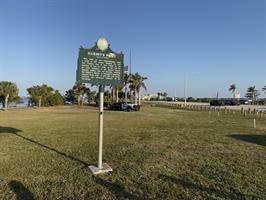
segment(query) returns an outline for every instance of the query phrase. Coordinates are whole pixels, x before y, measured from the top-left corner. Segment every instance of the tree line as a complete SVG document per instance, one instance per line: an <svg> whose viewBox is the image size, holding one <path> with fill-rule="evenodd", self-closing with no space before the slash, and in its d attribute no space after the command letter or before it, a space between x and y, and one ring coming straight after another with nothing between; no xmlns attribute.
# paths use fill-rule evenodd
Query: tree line
<svg viewBox="0 0 266 200"><path fill-rule="evenodd" d="M257 90L255 85L253 86L249 86L246 91L245 97L253 102L251 103L254 104L255 104L257 100L259 95L260 95L259 90ZM236 84L231 84L228 90L232 92L235 96L236 92L236 88L237 90ZM266 85L261 89L264 94L266 94Z"/></svg>
<svg viewBox="0 0 266 200"><path fill-rule="evenodd" d="M83 105L85 98L88 100L88 103L96 102L97 104L99 94L88 87L84 84L77 82L71 89L67 90L64 96L61 95L60 92L45 84L39 85L35 85L27 89L28 94L29 98L29 102L30 106L35 106L39 107L48 106L62 105L66 102L73 104ZM117 85L110 86L104 93L105 102L118 101L122 100L126 101L130 98L135 97L135 103L141 105L141 88L147 89L144 82L147 78L142 76L138 73L134 74L125 74L123 86ZM21 99L18 94L19 90L16 84L12 82L8 81L0 81L0 103L2 103L5 112L8 108L8 105L12 102L16 102ZM111 91L110 93L109 88Z"/></svg>
<svg viewBox="0 0 266 200"><path fill-rule="evenodd" d="M49 106L60 105L64 104L64 98L60 93L58 90L55 90L51 87L45 84L41 85L39 85L33 86L27 89L27 90L29 97L29 101L30 105L35 106L41 107L42 106ZM19 90L16 84L12 82L8 81L1 81L0 84L0 103L2 103L5 112L7 110L10 103L20 101L21 99L18 94Z"/></svg>
<svg viewBox="0 0 266 200"><path fill-rule="evenodd" d="M88 103L98 103L98 98L99 94L88 87L84 84L80 83L76 83L71 89L67 90L64 96L61 95L60 92L45 84L33 86L27 89L28 94L29 98L29 102L30 106L38 106L36 107L49 106L62 105L66 102L73 104L83 105L86 98L88 101ZM126 101L133 98L136 104L141 105L141 89L147 89L144 81L147 80L147 77L142 76L138 73L133 74L125 74L123 86L117 85L110 86L104 93L104 98L105 102L111 102ZM19 91L17 86L15 83L8 81L0 81L0 103L2 103L5 112L8 108L9 103L18 101L21 99L18 94ZM259 91L257 90L255 86L248 86L245 97L251 100L254 105L259 95ZM236 84L231 84L228 90L235 94L236 90ZM167 96L167 93L158 93L158 96ZM262 92L266 94L266 85L262 88ZM210 101L206 98L206 102Z"/></svg>
<svg viewBox="0 0 266 200"><path fill-rule="evenodd" d="M147 89L145 84L144 81L147 80L147 77L142 76L138 73L134 73L136 74L125 74L124 77L124 82L123 86L119 85L113 85L106 89L104 93L104 99L105 103L111 102L128 101L128 100L133 98L134 96L134 100L135 104L141 105L141 90L142 88L146 90ZM87 99L89 104L90 103L95 102L98 104L98 99L99 93L94 91L91 91L90 88L86 87L86 85L81 83L76 83L71 89L67 90L65 96L65 100L70 103L73 104L83 105L84 104L84 100Z"/></svg>

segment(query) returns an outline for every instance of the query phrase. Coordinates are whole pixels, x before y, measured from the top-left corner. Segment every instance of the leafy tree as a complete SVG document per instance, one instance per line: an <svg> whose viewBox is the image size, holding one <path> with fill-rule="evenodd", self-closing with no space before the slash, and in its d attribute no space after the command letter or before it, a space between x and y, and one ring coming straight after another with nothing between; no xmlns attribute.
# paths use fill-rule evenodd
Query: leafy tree
<svg viewBox="0 0 266 200"><path fill-rule="evenodd" d="M233 93L235 93L236 89L236 84L231 84L229 88L229 92L230 91Z"/></svg>
<svg viewBox="0 0 266 200"><path fill-rule="evenodd" d="M86 85L78 82L73 86L72 90L73 89L75 97L76 97L78 105L83 105L84 101L84 97L86 93L87 95L89 91L90 93L90 89L85 86Z"/></svg>
<svg viewBox="0 0 266 200"><path fill-rule="evenodd" d="M130 85L129 87L134 91L135 101L136 105L137 103L137 96L138 94L138 98L139 100L138 105L142 104L141 103L141 97L140 92L141 88L147 89L145 83L143 82L149 78L145 77L142 77L139 73L135 73L130 76L130 82L129 80Z"/></svg>
<svg viewBox="0 0 266 200"><path fill-rule="evenodd" d="M18 95L18 91L19 91L15 83L14 83L7 81L4 81L0 82L0 101L2 102L4 109L4 111L7 111L8 107L8 103L14 101L18 100L19 99Z"/></svg>
<svg viewBox="0 0 266 200"><path fill-rule="evenodd" d="M51 95L48 97L48 103L50 106L63 105L64 103L64 99L63 97L58 90L54 90L56 91Z"/></svg>
<svg viewBox="0 0 266 200"><path fill-rule="evenodd" d="M72 87L72 89L67 90L65 96L65 100L72 103L72 104L77 103L79 105L83 105L85 97L86 96L87 96L89 100L89 97L91 92L90 89L85 86L86 85L78 82Z"/></svg>
<svg viewBox="0 0 266 200"><path fill-rule="evenodd" d="M255 86L251 86L249 87L248 87L246 95L245 95L247 98L252 100L252 104L254 104L256 100L259 95L258 90L256 90Z"/></svg>
<svg viewBox="0 0 266 200"><path fill-rule="evenodd" d="M109 90L105 90L107 91L104 91L104 102L110 102L111 98L111 94Z"/></svg>
<svg viewBox="0 0 266 200"><path fill-rule="evenodd" d="M196 100L192 97L188 97L187 100L187 102L194 102Z"/></svg>
<svg viewBox="0 0 266 200"><path fill-rule="evenodd" d="M65 101L70 102L73 104L75 103L76 99L75 94L73 89L69 89L68 91L67 89L65 96L64 97Z"/></svg>
<svg viewBox="0 0 266 200"><path fill-rule="evenodd" d="M96 91L89 91L91 92L87 93L89 103L94 102L96 102L96 98L97 94Z"/></svg>
<svg viewBox="0 0 266 200"><path fill-rule="evenodd" d="M28 93L30 97L30 101L35 105L38 105L38 107L44 106L48 106L49 104L47 100L52 94L53 88L45 84L44 84L40 86L39 85L35 86L33 86L27 89Z"/></svg>

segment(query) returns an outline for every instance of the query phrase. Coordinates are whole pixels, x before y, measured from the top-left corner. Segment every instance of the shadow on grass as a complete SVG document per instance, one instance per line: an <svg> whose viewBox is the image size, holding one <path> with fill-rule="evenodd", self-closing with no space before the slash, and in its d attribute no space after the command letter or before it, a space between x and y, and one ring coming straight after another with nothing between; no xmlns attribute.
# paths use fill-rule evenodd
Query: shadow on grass
<svg viewBox="0 0 266 200"><path fill-rule="evenodd" d="M44 148L54 152L60 155L72 160L80 163L84 165L84 167L82 168L88 167L90 164L86 162L74 157L63 152L61 152L54 148L47 146L36 141L32 139L26 137L18 133L23 131L21 131L21 130L9 127L4 127L0 126L0 133L11 133L27 141Z"/></svg>
<svg viewBox="0 0 266 200"><path fill-rule="evenodd" d="M229 137L231 137L235 139L240 140L247 142L254 143L262 146L266 146L266 135L254 135L256 134L252 135L251 134L249 135L239 134L235 134L233 135L229 135Z"/></svg>
<svg viewBox="0 0 266 200"><path fill-rule="evenodd" d="M34 196L29 189L26 188L21 182L14 180L13 180L9 182L9 186L12 191L16 194L16 200L34 200Z"/></svg>
<svg viewBox="0 0 266 200"><path fill-rule="evenodd" d="M140 197L130 193L131 192L126 191L124 187L119 185L118 184L109 182L100 178L97 177L94 179L96 183L104 187L105 187L115 195L117 199L121 199L138 200L148 200L148 198Z"/></svg>
<svg viewBox="0 0 266 200"><path fill-rule="evenodd" d="M182 179L177 178L173 176L170 176L161 174L160 173L159 178L165 181L169 181L177 185L179 185L186 189L190 189L202 192L205 192L209 194L210 195L215 195L216 197L228 199L244 199L245 197L246 196L238 192L229 193L227 192L212 188L205 187L200 185L196 183L193 183L189 181Z"/></svg>
<svg viewBox="0 0 266 200"><path fill-rule="evenodd" d="M14 133L23 132L20 130L15 128L9 127L4 127L0 126L0 133L11 133L16 134Z"/></svg>

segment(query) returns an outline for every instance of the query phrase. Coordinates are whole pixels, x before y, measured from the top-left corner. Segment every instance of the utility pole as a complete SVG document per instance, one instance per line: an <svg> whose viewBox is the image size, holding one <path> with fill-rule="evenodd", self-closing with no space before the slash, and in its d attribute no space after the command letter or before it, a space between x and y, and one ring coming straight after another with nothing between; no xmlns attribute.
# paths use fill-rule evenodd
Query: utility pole
<svg viewBox="0 0 266 200"><path fill-rule="evenodd" d="M187 92L187 81L185 78L184 85L184 105L186 106Z"/></svg>
<svg viewBox="0 0 266 200"><path fill-rule="evenodd" d="M129 81L131 77L131 49L130 51L130 56L129 60L130 58L129 63ZM132 91L130 88L130 101L132 101ZM136 95L136 94L135 93L135 95Z"/></svg>
<svg viewBox="0 0 266 200"><path fill-rule="evenodd" d="M130 76L131 72L131 49L130 51L130 62L129 66L130 64L129 74Z"/></svg>

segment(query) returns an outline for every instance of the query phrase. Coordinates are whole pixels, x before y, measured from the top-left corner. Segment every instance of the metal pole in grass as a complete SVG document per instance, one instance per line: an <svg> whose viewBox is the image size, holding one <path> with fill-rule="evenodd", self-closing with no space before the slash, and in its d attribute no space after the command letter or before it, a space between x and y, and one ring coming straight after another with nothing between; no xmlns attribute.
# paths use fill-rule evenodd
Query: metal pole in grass
<svg viewBox="0 0 266 200"><path fill-rule="evenodd" d="M98 137L98 166L96 167L92 165L90 166L89 167L93 174L98 174L105 173L111 171L112 171L112 169L108 164L104 163L102 163L102 158L103 140L103 118L104 100L104 87L105 86L101 85L99 87L99 120Z"/></svg>
<svg viewBox="0 0 266 200"><path fill-rule="evenodd" d="M101 169L102 169L102 155L103 139L103 115L104 93L104 88L101 84L101 86L99 86L100 104L99 109L99 127L98 144L98 168Z"/></svg>
<svg viewBox="0 0 266 200"><path fill-rule="evenodd" d="M253 125L255 129L256 127L256 119L254 117Z"/></svg>

